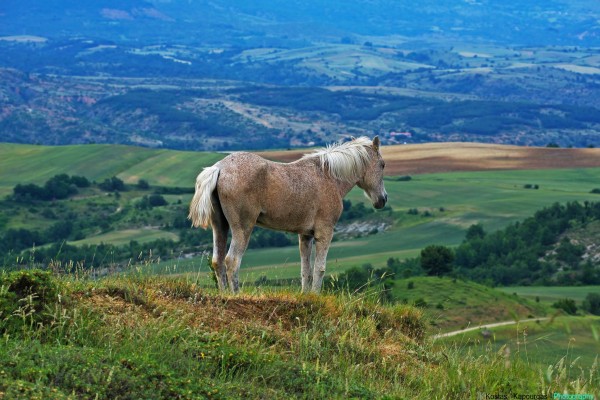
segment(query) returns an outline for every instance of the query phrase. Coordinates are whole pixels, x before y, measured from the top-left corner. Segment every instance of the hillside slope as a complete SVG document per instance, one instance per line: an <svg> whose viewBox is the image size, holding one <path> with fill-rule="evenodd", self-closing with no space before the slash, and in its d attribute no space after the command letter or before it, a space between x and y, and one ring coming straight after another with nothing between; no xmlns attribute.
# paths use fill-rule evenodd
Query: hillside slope
<svg viewBox="0 0 600 400"><path fill-rule="evenodd" d="M486 323L545 316L548 310L544 307L529 300L469 281L437 277L413 277L395 281L392 293L395 298L402 302L421 304L423 310L432 327L432 332L454 330Z"/></svg>
<svg viewBox="0 0 600 400"><path fill-rule="evenodd" d="M598 377L583 374L573 383L560 372L539 380L545 369L516 358L510 362L496 352L476 357L458 352L454 347L434 346L423 337L423 321L419 311L409 306L390 307L375 304L363 297L305 296L294 293L259 293L236 296L219 295L209 290L201 290L191 281L137 275L92 281L59 278L37 271L26 271L0 276L7 289L0 294L2 313L0 329L5 335L0 352L0 392L4 398L144 398L148 399L323 398L466 398L477 392L551 393L578 390L594 393L598 385ZM16 300L35 293L40 295L32 297L19 308Z"/></svg>

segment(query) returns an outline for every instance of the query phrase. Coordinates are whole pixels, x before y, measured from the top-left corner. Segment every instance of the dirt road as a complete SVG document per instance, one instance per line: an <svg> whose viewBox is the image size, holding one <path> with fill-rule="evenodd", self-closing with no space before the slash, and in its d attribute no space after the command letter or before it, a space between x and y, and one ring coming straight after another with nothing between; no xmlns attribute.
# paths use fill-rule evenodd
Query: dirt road
<svg viewBox="0 0 600 400"><path fill-rule="evenodd" d="M534 318L515 321L514 320L494 323L488 324L483 324L473 327L471 327L455 331L448 332L439 334L433 336L433 339L436 339L453 336L472 331L480 329L487 329L502 326L525 322L540 321L547 320L549 317L545 317L541 318Z"/></svg>

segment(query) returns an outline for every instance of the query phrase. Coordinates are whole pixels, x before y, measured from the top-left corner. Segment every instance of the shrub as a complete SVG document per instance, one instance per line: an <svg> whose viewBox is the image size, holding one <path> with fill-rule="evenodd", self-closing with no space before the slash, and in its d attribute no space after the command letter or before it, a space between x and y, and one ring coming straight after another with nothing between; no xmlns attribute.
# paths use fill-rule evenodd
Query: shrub
<svg viewBox="0 0 600 400"><path fill-rule="evenodd" d="M43 312L47 305L54 303L58 297L58 290L56 285L49 272L38 270L21 270L5 274L0 277L0 317L4 322L0 327L0 332L4 332L8 330L18 328L26 324L34 324L46 322L50 315Z"/></svg>
<svg viewBox="0 0 600 400"><path fill-rule="evenodd" d="M594 315L600 315L600 294L596 293L588 293L584 301L583 300L582 308Z"/></svg>
<svg viewBox="0 0 600 400"><path fill-rule="evenodd" d="M558 309L564 310L567 314L571 315L575 315L577 311L577 307L576 304L574 300L569 298L565 298L558 301L553 304L552 306Z"/></svg>
<svg viewBox="0 0 600 400"><path fill-rule="evenodd" d="M414 303L413 303L415 307L420 307L422 308L427 307L427 303L423 298L419 298L415 300Z"/></svg>

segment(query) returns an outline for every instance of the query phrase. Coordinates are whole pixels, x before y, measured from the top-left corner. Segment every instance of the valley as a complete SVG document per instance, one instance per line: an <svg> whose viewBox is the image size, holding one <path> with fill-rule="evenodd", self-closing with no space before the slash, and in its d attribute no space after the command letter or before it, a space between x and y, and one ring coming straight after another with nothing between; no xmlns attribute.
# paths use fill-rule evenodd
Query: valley
<svg viewBox="0 0 600 400"><path fill-rule="evenodd" d="M149 399L464 398L597 398L600 394L600 42L600 3L596 0L426 0L411 3L388 0L255 0L184 1L180 0L3 0L0 4L0 374L0 399L145 398ZM250 151L277 162L292 162L314 149L353 137L381 138L388 204L376 211L357 187L346 196L329 252L323 291L318 295L300 293L298 236L256 228L241 263L240 294L218 293L211 265L212 231L191 228L187 215L197 173L235 151ZM475 328L446 338L441 335L466 328Z"/></svg>
<svg viewBox="0 0 600 400"><path fill-rule="evenodd" d="M371 19L358 18L361 1L351 1L347 9L322 5L328 12L318 13L295 2L278 11L266 12L264 3L249 5L223 0L226 14L215 4L181 4L174 2L132 0L112 8L91 2L84 7L68 3L66 10L81 17L84 24L66 18L51 5L29 5L47 16L34 22L21 12L23 5L9 0L0 9L0 141L51 145L113 143L169 149L215 151L301 148L328 143L350 136L379 134L387 144L439 142L479 142L533 146L590 147L600 145L599 117L600 58L595 1L553 1L531 7L497 2L428 3L414 9L385 1L370 2ZM188 30L186 36L174 27L178 24ZM340 15L356 21L349 26Z"/></svg>

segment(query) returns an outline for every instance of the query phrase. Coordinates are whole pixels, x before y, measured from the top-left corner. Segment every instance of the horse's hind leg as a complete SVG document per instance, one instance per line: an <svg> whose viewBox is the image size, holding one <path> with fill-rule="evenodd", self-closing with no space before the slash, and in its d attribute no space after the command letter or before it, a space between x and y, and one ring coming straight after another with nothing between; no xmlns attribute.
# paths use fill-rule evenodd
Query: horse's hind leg
<svg viewBox="0 0 600 400"><path fill-rule="evenodd" d="M213 200L212 228L213 232L213 248L212 267L217 279L218 286L220 291L225 291L227 288L227 280L225 259L227 248L227 238L229 230L229 224L225 217L219 204Z"/></svg>
<svg viewBox="0 0 600 400"><path fill-rule="evenodd" d="M299 244L301 259L301 269L302 291L304 293L308 292L310 288L312 277L313 272L311 266L311 256L313 241L313 236L301 235L300 233L299 238Z"/></svg>
<svg viewBox="0 0 600 400"><path fill-rule="evenodd" d="M238 278L242 257L246 249L252 232L253 226L248 226L250 227L232 228L232 239L229 250L225 259L225 261L227 268L227 277L229 282L229 286L233 293L237 293L239 290L239 278Z"/></svg>

